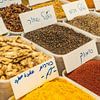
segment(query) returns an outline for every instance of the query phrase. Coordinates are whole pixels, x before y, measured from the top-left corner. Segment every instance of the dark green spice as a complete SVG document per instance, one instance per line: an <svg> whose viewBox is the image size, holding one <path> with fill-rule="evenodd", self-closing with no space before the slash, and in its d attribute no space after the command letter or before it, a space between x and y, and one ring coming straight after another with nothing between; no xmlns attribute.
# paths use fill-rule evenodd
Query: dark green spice
<svg viewBox="0 0 100 100"><path fill-rule="evenodd" d="M52 52L52 53L59 54L64 54L68 53L73 50L77 48L90 41L91 39L79 33L77 33L71 29L68 28L63 26L55 25L51 25L49 26L48 26L44 28L39 29L25 34L24 37L38 44L48 50Z"/></svg>

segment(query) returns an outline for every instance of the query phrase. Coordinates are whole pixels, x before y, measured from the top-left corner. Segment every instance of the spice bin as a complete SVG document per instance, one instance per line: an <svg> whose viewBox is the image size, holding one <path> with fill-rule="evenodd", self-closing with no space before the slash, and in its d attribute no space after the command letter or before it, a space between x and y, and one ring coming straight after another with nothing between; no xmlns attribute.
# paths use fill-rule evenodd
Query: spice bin
<svg viewBox="0 0 100 100"><path fill-rule="evenodd" d="M15 34L13 35L23 34L23 29L19 16L20 13L23 13L31 10L31 8L24 6L26 5L20 4L10 4L12 5L2 8L0 8L0 12L1 16L2 17L4 22L6 26L9 31L9 34Z"/></svg>
<svg viewBox="0 0 100 100"><path fill-rule="evenodd" d="M73 65L75 65L75 67L79 67L77 66L81 65L81 63L78 64L77 65L75 60L79 61L80 62L80 57L79 57L81 52L84 52L82 51L87 50L91 48L96 53L90 56L92 57L85 59L86 60L82 62L83 64L84 63L90 59L91 59L96 56L98 55L97 50L95 43L95 40L86 41L89 43L83 43L80 47L79 45L76 49L74 46L74 50L69 51L66 55L66 53L60 54L55 53L48 50L47 49L45 45L44 44L44 49L43 46L37 43L37 42L33 41L34 43L34 45L38 46L45 52L46 52L51 55L55 57L58 67L59 72L60 70L60 75L61 73L65 67L66 65L67 67L69 66L67 65L71 63L72 65L71 61L73 61ZM43 38L42 36L43 33L46 33L45 32L44 30L42 34L41 30L38 35L35 35L35 32L36 31L32 31L34 32L31 36L31 38L26 34L30 34L31 33L26 33L25 32L24 37L31 40L32 42L32 35L34 39L35 36L35 39L36 39L39 34L41 33L41 34L40 37L42 37L41 39L38 37L38 40L40 44L41 43L43 44L45 43L40 42L39 40L44 40L42 39L46 39L43 41L51 39L52 40L55 38L51 37L51 38L46 36L46 37ZM68 27L68 28L73 30L74 32L81 34L83 36L87 36L89 39L89 36L84 31L80 31L74 28L70 28L70 27L63 23L58 22L56 25L66 27L64 28ZM66 35L63 36L63 38L58 34L61 34L57 32L58 35L56 36L55 34L56 38L57 36L60 37L56 39L58 40L63 39ZM69 48L66 44L63 50L61 46L60 48L62 49L63 52L65 49L68 50L66 48ZM55 42L53 43L49 43L54 46L58 44L54 44L56 42L54 41L51 42ZM52 24L51 27L49 25L47 29L51 28L50 31L51 29L52 31ZM67 71L69 71L73 70L71 69L69 70ZM48 44L50 41L47 41ZM62 30L61 28L58 29ZM80 44L78 43L77 43L78 45ZM53 50L55 50L54 47ZM48 36L50 35L49 33ZM34 37L33 35L34 33ZM48 47L50 47L49 45ZM26 36L27 35L27 38ZM64 41L63 42L64 44ZM58 43L59 45L59 42ZM92 47L93 46L95 47Z"/></svg>
<svg viewBox="0 0 100 100"><path fill-rule="evenodd" d="M96 33L92 34L89 32L83 30L84 32L87 33L88 36L94 39L96 39L98 52L100 53L100 36L99 36L93 35ZM81 32L82 30L83 29L81 29L76 26L71 25L73 24L65 23L69 21L65 20L64 19L64 23L70 27L71 28L75 28L76 30L76 28L80 30ZM90 14L94 16L95 14L95 16L99 16L100 18L100 13L94 12L90 12ZM93 24L95 28L96 24L97 23ZM97 20L97 22L99 26L99 22ZM100 29L100 28L98 28L98 32ZM99 35L100 35L100 33L98 33ZM93 29L95 29L94 27ZM87 19L87 21L88 21L88 20ZM78 23L77 24L78 26ZM86 25L85 24L85 26L86 26ZM80 27L80 26L79 25L79 27Z"/></svg>
<svg viewBox="0 0 100 100"><path fill-rule="evenodd" d="M3 69L2 70L0 69L0 100L7 100L12 95L13 95L13 91L12 91L11 84L10 84L10 80L9 79L12 78L13 76L15 76L33 67L37 67L38 65L40 65L40 64L45 64L45 62L49 61L51 59L52 60L52 59L55 59L47 54L47 53L43 53L43 51L41 51L42 50L35 46L35 49L33 44L28 40L22 37L15 37L14 35L13 37L9 36L8 37L7 36L4 37L4 41L6 41L8 44L10 44L10 47L12 45L15 48L14 50L16 51L15 49L18 49L19 50L18 48L21 47L22 48L24 46L23 50L26 46L28 49L32 49L33 50L33 49L37 51L34 52L35 55L37 55L37 57L39 56L37 54L40 53L40 56L45 58L42 59L42 58L37 58L34 56L34 60L35 58L38 60L37 64L35 65L34 64L30 62L30 63L28 63L29 62L27 57L25 58L27 61L23 61L22 63L25 64L25 62L27 63L27 65L29 64L30 66L29 67L26 67L24 66L23 68L20 66L19 67L18 66L16 66L16 69L17 67L21 69L18 71L17 72L14 69L13 70L11 70L11 66L9 66L9 65L7 66L8 69L7 69L7 71L6 71L7 73L5 73L5 74L3 73L3 75L5 75L5 77L4 76L1 76L2 74L1 72L2 72ZM6 54L6 56L5 57L10 57L11 55L13 55L12 57L14 57L14 52L12 53L10 50L9 52L1 53L2 55L5 55ZM2 37L0 37L0 41L2 41L1 43L3 43L2 45L6 45L3 43L3 40ZM15 54L15 56L18 56L19 54L22 55L22 53L17 52L17 54ZM9 49L9 46L5 48L4 51L6 51L6 49ZM16 59L12 61L15 61L18 60L17 57L16 57ZM24 53L24 51L22 51L23 53L25 54L25 53L28 53L29 51ZM13 40L13 42L11 42L14 37L15 40ZM27 45L20 44L23 43ZM33 66L31 66L30 64L33 64ZM15 71L14 74L13 73L12 71ZM18 48L15 47L18 45ZM11 65L11 62L7 64L10 64ZM6 39L8 39L8 43ZM21 60L21 58L22 56L19 58ZM7 63L7 61L3 63ZM0 67L3 67L0 65ZM13 68L15 68L14 65ZM17 41L18 43L15 42ZM21 40L23 40L22 42ZM21 63L20 61L19 63ZM27 47L28 44L28 47ZM7 53L8 53L8 56ZM3 59L0 59L3 60ZM22 39L20 40L20 39ZM38 52L36 53L36 52ZM11 54L9 55L9 54ZM39 59L41 59L39 60ZM9 68L8 67L9 66ZM7 75L9 75L7 76ZM10 42L11 42L11 43ZM14 43L15 43L15 44ZM27 54L28 55L28 54ZM43 56L42 56L43 55ZM24 59L24 58L23 58ZM7 59L6 59L7 60ZM11 60L11 59L10 59ZM4 60L5 61L5 60ZM9 61L9 60L8 60ZM35 61L34 62L35 62ZM25 68L24 67L25 67ZM22 68L22 69L21 68ZM16 73L15 72L16 72Z"/></svg>
<svg viewBox="0 0 100 100"><path fill-rule="evenodd" d="M46 83L41 87L35 90L34 90L30 93L24 97L25 99L26 98L25 100L31 100L32 96L30 96L28 95L32 95L32 93L33 92L33 95L36 95L32 97L34 97L34 100L41 100L42 96L43 98L43 100L46 100L48 97L48 100L54 99L58 97L58 99L56 100L60 99L61 100L66 100L68 97L68 99L72 99L73 100L72 98L72 94L73 96L76 100L80 98L83 100L98 100L98 97L94 94L88 90L72 81L70 79L61 77L57 77L59 78L53 80L50 82ZM48 92L46 92L46 89L43 89L45 88L49 89L50 87L50 91ZM8 99L10 100L16 100L12 97L10 98ZM35 93L39 93L39 97L38 94L34 94ZM59 89L59 90L57 93L56 91ZM35 92L37 91L42 91L40 92ZM64 94L66 95L62 95L62 93ZM22 99L19 100L23 100L23 97ZM44 96L45 93L45 98ZM43 90L43 94L42 92ZM51 95L53 96L50 96Z"/></svg>
<svg viewBox="0 0 100 100"><path fill-rule="evenodd" d="M63 10L61 5L64 4L69 3L65 0L53 0L46 2L35 5L31 6L31 7L33 10L36 9L46 6L48 6L53 5L54 7L55 13L58 20L59 21L63 21L65 17L65 14Z"/></svg>
<svg viewBox="0 0 100 100"><path fill-rule="evenodd" d="M91 91L95 94L98 95L99 99L98 100L100 99L100 84L99 86L100 80L99 81L100 75L100 56L98 56L93 59L87 62L76 69L70 73L67 74L65 70L63 71L62 76L64 77L68 77L69 78L78 84L79 84L84 87Z"/></svg>

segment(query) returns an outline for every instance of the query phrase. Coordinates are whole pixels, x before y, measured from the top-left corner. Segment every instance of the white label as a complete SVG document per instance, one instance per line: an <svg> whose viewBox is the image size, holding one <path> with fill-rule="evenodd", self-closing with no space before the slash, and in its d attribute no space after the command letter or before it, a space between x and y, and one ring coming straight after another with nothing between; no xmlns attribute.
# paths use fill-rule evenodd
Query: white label
<svg viewBox="0 0 100 100"><path fill-rule="evenodd" d="M96 45L95 40L93 40L88 43L73 51L63 57L67 72L68 73L69 73L77 68L81 65L84 64L84 63L98 55L97 49Z"/></svg>
<svg viewBox="0 0 100 100"><path fill-rule="evenodd" d="M63 5L62 6L68 20L72 20L74 18L78 16L89 14L89 10L86 4L85 0L81 0L77 1Z"/></svg>
<svg viewBox="0 0 100 100"><path fill-rule="evenodd" d="M10 5L13 4L17 3L20 4L22 3L21 0L0 0L0 8L2 8Z"/></svg>
<svg viewBox="0 0 100 100"><path fill-rule="evenodd" d="M30 6L42 3L49 1L51 0L29 0L29 4Z"/></svg>
<svg viewBox="0 0 100 100"><path fill-rule="evenodd" d="M48 61L44 63L34 67L34 68L29 69L29 70L22 73L10 79L11 85L16 99L18 99L28 93L40 86L44 84L46 82L54 79L58 77L59 77L59 76L56 64L54 58L53 58Z"/></svg>
<svg viewBox="0 0 100 100"><path fill-rule="evenodd" d="M93 0L95 5L96 10L100 10L100 0Z"/></svg>
<svg viewBox="0 0 100 100"><path fill-rule="evenodd" d="M4 23L2 18L0 16L0 34L3 34L8 32L8 31Z"/></svg>
<svg viewBox="0 0 100 100"><path fill-rule="evenodd" d="M49 25L57 23L57 21L53 6L48 6L46 7L40 8L35 10L23 13L19 15L23 26L24 30L25 33L35 30L39 28L45 27Z"/></svg>

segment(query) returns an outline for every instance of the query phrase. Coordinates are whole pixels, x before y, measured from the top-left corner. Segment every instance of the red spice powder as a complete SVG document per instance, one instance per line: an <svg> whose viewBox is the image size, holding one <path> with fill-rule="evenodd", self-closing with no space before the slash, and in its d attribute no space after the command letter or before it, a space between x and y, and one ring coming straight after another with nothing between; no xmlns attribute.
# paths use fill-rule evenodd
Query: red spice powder
<svg viewBox="0 0 100 100"><path fill-rule="evenodd" d="M90 90L96 94L100 96L100 60L93 60L89 61L78 68L69 74L67 76L71 79L75 81L85 87Z"/></svg>

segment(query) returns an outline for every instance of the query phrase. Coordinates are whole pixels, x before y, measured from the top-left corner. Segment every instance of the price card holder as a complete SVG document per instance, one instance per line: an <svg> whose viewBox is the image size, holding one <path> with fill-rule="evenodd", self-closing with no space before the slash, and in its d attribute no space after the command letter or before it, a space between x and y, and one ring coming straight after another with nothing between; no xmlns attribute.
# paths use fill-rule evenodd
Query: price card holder
<svg viewBox="0 0 100 100"><path fill-rule="evenodd" d="M10 5L15 3L20 4L22 3L21 0L0 0L0 8L2 8Z"/></svg>
<svg viewBox="0 0 100 100"><path fill-rule="evenodd" d="M95 5L96 10L100 10L100 0L93 0Z"/></svg>
<svg viewBox="0 0 100 100"><path fill-rule="evenodd" d="M57 21L55 13L53 6L48 6L46 7L40 8L35 10L23 13L18 16L20 16L20 20L21 20L24 31L26 33L40 28L45 27L49 25L57 23Z"/></svg>
<svg viewBox="0 0 100 100"><path fill-rule="evenodd" d="M40 86L42 85L47 81L53 80L54 79L58 77L59 77L59 76L56 64L54 58L51 59L44 63L34 67L30 69L29 70L22 73L10 79L11 85L16 99L18 99L28 93Z"/></svg>
<svg viewBox="0 0 100 100"><path fill-rule="evenodd" d="M74 18L78 16L89 14L89 10L86 4L85 0L81 0L73 2L63 5L62 6L68 20L72 20Z"/></svg>
<svg viewBox="0 0 100 100"><path fill-rule="evenodd" d="M64 56L63 57L63 58L66 68L67 73L69 73L77 68L81 65L88 61L89 60L97 56L98 54L96 45L95 40L93 40L88 43L75 50Z"/></svg>
<svg viewBox="0 0 100 100"><path fill-rule="evenodd" d="M29 4L30 6L42 3L49 1L51 0L29 0Z"/></svg>
<svg viewBox="0 0 100 100"><path fill-rule="evenodd" d="M8 31L4 23L2 18L0 16L0 34L4 34L8 32Z"/></svg>

